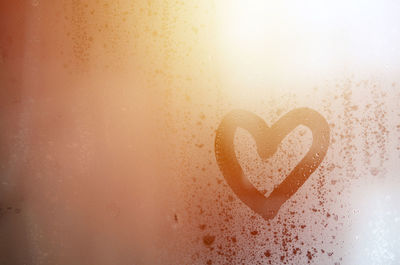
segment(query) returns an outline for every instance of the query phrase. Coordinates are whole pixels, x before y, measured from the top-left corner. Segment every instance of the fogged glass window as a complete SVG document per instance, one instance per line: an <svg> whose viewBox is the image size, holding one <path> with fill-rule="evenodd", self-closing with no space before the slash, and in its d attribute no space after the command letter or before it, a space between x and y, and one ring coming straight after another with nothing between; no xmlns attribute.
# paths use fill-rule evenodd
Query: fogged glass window
<svg viewBox="0 0 400 265"><path fill-rule="evenodd" d="M34 0L0 2L0 265L75 264L121 265L135 264L398 264L400 259L399 244L399 151L400 129L399 110L400 31L399 4L385 1L285 2L255 0L189 1L141 1L133 0L47 1Z"/></svg>

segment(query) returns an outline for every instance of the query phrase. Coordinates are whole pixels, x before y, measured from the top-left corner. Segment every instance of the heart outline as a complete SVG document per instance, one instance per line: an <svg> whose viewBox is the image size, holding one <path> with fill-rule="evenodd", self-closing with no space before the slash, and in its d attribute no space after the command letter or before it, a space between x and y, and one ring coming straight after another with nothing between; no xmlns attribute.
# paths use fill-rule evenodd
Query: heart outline
<svg viewBox="0 0 400 265"><path fill-rule="evenodd" d="M294 195L297 191L318 167L325 156L329 146L330 133L330 129L328 124L324 117L316 111L309 108L298 108L287 113L274 123L270 128L265 121L258 116L248 111L238 109L232 111L225 116L221 122L216 132L215 143L215 154L218 165L225 179L233 191L239 198L243 202L254 211L260 215L266 220L273 219L277 214L280 208L290 197ZM273 155L284 138L299 125L303 125L307 127L311 130L313 137L313 142L308 152L283 181L266 197L259 191L254 186L244 174L235 154L234 142L234 138L237 128L242 128L248 131L255 140L258 153L262 159L267 159Z"/></svg>

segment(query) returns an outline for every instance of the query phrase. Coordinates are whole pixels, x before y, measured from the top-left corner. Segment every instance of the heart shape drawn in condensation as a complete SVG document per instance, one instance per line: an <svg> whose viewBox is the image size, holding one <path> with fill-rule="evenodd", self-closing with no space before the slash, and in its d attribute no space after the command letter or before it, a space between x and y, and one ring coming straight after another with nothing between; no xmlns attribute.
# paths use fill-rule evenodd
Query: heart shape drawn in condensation
<svg viewBox="0 0 400 265"><path fill-rule="evenodd" d="M329 125L324 117L314 110L307 108L298 108L289 112L279 119L271 128L258 116L250 112L243 110L233 110L224 117L216 132L215 145L215 153L218 165L230 187L241 200L255 212L267 220L272 219L276 216L280 208L305 182L309 177L318 167L326 154L329 145L330 133ZM237 159L234 148L234 138L237 127L240 127L250 132L256 142L258 153L262 159L266 159L272 156L276 151L278 146L287 135L299 125L303 125L307 127L311 130L313 138L313 143L306 155L282 182L266 197L259 191L254 186L244 174L242 169Z"/></svg>

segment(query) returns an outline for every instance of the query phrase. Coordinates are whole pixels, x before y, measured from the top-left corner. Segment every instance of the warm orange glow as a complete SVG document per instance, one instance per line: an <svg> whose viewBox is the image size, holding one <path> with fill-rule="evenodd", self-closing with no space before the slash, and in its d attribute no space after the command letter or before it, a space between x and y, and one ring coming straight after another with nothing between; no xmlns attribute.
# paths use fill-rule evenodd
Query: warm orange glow
<svg viewBox="0 0 400 265"><path fill-rule="evenodd" d="M0 264L56 265L239 264L395 264L400 259L398 226L400 211L395 194L399 194L400 150L400 3L388 0L286 1L258 0L84 0L40 1L2 0L0 8ZM229 145L215 145L215 138L226 140L224 130L217 130L235 109L243 110L247 118L237 124L242 125L255 117L263 121L248 130L229 128ZM232 181L226 173L248 179L258 203L243 199L243 185L235 190L236 178ZM271 214L265 214L264 197L288 195ZM291 117L285 128L268 133L266 125L280 124L283 118ZM274 154L259 153L257 146L276 149ZM356 241L361 232L363 242Z"/></svg>

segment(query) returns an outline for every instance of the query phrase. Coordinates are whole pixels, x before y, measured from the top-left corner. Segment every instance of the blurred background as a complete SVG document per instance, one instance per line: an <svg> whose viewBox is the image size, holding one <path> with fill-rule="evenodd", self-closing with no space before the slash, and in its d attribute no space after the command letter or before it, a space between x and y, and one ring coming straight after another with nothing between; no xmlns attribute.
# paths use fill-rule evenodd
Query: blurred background
<svg viewBox="0 0 400 265"><path fill-rule="evenodd" d="M227 0L214 1L74 0L0 0L0 264L83 264L398 264L400 259L399 159L400 155L400 49L400 3L393 1L295 1ZM216 163L214 149L215 132L223 117L233 109L244 109L261 116L270 126L290 110L302 107L312 108L326 118L331 130L331 143L324 161L292 198L282 206L276 218L267 222L240 201L227 184ZM254 140L246 130L238 130L235 140L235 150L244 171L254 185L267 194L285 178L311 146L312 134L306 127L299 126L283 140L275 156L264 162L258 157Z"/></svg>

